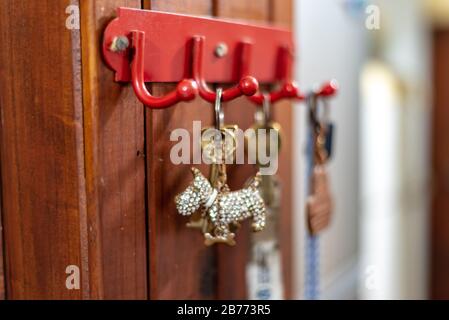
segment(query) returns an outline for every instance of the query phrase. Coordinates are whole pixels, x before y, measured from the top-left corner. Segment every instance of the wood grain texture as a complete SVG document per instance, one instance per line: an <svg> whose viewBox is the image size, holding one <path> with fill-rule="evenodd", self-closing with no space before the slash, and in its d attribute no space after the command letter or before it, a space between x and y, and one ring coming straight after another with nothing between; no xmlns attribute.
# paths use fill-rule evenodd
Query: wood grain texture
<svg viewBox="0 0 449 320"><path fill-rule="evenodd" d="M249 225L246 221L237 232L236 239L237 245L234 247L218 246L218 288L217 297L220 299L245 299L248 297L247 292L246 267L250 257L250 230ZM231 18L267 22L269 19L270 0L253 0L249 1L231 0L218 0L214 2L214 11L217 18ZM256 106L250 102L245 97L241 97L224 105L225 123L236 124L244 131L254 123L254 114L256 110ZM254 165L244 164L246 165L234 165L228 166L228 181L232 190L240 189L250 177L254 176L257 170Z"/></svg>
<svg viewBox="0 0 449 320"><path fill-rule="evenodd" d="M434 104L432 120L433 139L432 154L433 187L431 229L431 281L430 286L431 298L436 299L449 299L449 275L448 271L449 263L449 234L447 231L449 227L449 150L447 146L449 139L449 128L447 125L447 119L449 119L449 90L446 89L449 82L449 63L448 59L449 53L449 30L440 30L435 32L433 37L434 85Z"/></svg>
<svg viewBox="0 0 449 320"><path fill-rule="evenodd" d="M0 55L1 152L2 206L5 245L7 291L9 299L75 299L90 297L89 280L87 227L84 222L86 215L86 202L84 174L83 139L80 39L79 30L68 30L65 26L67 16L65 12L67 6L78 2L69 0L19 1L3 1L0 10L0 41L3 45ZM65 272L67 265L76 265L82 269L81 290L68 290L65 285L67 276Z"/></svg>
<svg viewBox="0 0 449 320"><path fill-rule="evenodd" d="M242 19L250 21L262 21L266 22L270 20L271 0L249 0L245 1L229 0L214 0L214 15L218 17L224 17L229 18Z"/></svg>
<svg viewBox="0 0 449 320"><path fill-rule="evenodd" d="M200 99L188 104L181 103L170 109L150 111L138 103L130 86L113 83L113 73L104 66L100 53L101 33L105 26L114 16L116 7L123 6L191 14L209 15L263 21L275 19L274 0L231 1L195 0L178 1L146 0L54 0L32 1L4 0L0 9L0 40L4 45L0 53L0 103L1 109L0 146L4 243L6 290L9 299L216 299L247 298L245 270L249 251L249 229L247 223L238 233L236 247L204 247L202 233L185 227L186 219L176 214L173 198L191 182L190 165L174 165L170 160L170 149L177 142L170 142L170 133L175 129L184 128L192 132L193 120L201 120L203 126L211 125L213 107ZM225 105L226 123L236 123L244 130L252 124L255 108L244 97ZM255 171L252 165L229 167L230 187L238 190ZM67 5L81 5L81 30L69 30L65 27ZM81 270L81 290L66 290L67 265L77 265ZM281 157L281 174L284 185L284 201L289 198L290 159ZM173 89L172 84L152 84L154 95L161 95ZM276 112L276 116L288 132L289 113ZM284 254L288 236L283 234L283 254L289 260L289 254ZM289 138L284 138L284 149L290 150ZM208 166L198 165L204 174L208 175ZM0 268L0 299L2 293ZM284 267L286 279L289 271Z"/></svg>
<svg viewBox="0 0 449 320"><path fill-rule="evenodd" d="M8 85L1 87L2 107L2 171L3 195L8 200L3 203L5 228L8 298L113 299L124 298L143 299L147 297L145 194L144 125L144 107L137 102L129 87L123 87L113 82L113 73L101 63L99 44L104 26L113 17L117 6L140 6L140 0L95 1L81 0L81 40L79 31L65 28L67 5L80 5L77 1L20 2L10 0L2 8L1 39L11 46L1 52L2 82ZM81 267L82 289L70 291L65 288L65 267L71 264ZM46 17L45 24L38 17Z"/></svg>
<svg viewBox="0 0 449 320"><path fill-rule="evenodd" d="M138 102L130 85L121 85L114 82L114 73L106 67L102 60L100 48L102 33L108 22L116 16L116 8L121 6L137 8L141 7L141 0L81 0L83 73L84 123L87 201L88 225L94 235L90 243L92 255L90 255L91 267L95 267L98 279L92 279L91 283L97 283L101 286L95 290L98 298L113 299L147 299L146 211L145 204L146 191L145 180L145 154L144 106Z"/></svg>
<svg viewBox="0 0 449 320"><path fill-rule="evenodd" d="M293 105L289 100L283 100L276 104L273 109L273 118L282 125L282 148L279 159L279 169L278 173L280 178L282 190L282 200L280 217L280 244L282 259L282 266L285 296L286 300L294 298L293 285L295 283L293 269L293 232L294 228L293 223L293 205L292 201L293 193L293 183L292 179L293 173L293 120L294 118ZM289 28L293 28L293 1L289 0L271 0L271 21L277 25L281 25Z"/></svg>
<svg viewBox="0 0 449 320"><path fill-rule="evenodd" d="M0 212L0 300L4 300L6 298L5 287L4 273L4 269L3 262L4 264L3 244L3 231L1 215L1 209ZM1 197L0 195L0 199L1 201Z"/></svg>
<svg viewBox="0 0 449 320"><path fill-rule="evenodd" d="M203 237L200 231L186 228L185 224L189 221L184 217L178 216L174 202L174 196L185 189L193 178L190 169L191 165L174 165L170 159L170 149L177 142L170 142L170 134L174 129L185 128L192 134L192 126L194 120L202 121L203 126L212 124L212 106L198 99L191 103L179 103L174 107L162 110L147 111L147 160L149 215L150 255L150 299L211 299L215 297L215 248L205 247ZM210 15L212 11L211 2L207 0L183 1L154 1L145 1L145 8L156 10L193 14ZM160 96L173 89L174 85L162 84L153 84L152 89L153 95ZM204 174L208 174L206 166L198 166Z"/></svg>
<svg viewBox="0 0 449 320"><path fill-rule="evenodd" d="M282 26L286 28L293 28L294 12L294 1L290 0L270 0L270 21L274 23L279 26Z"/></svg>

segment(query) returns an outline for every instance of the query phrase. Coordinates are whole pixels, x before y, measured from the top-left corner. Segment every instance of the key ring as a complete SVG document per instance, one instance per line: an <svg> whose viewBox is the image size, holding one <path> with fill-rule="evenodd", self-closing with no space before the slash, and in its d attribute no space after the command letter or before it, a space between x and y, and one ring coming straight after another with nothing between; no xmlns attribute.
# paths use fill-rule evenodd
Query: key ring
<svg viewBox="0 0 449 320"><path fill-rule="evenodd" d="M313 126L315 131L319 131L321 127L321 124L318 118L317 111L317 102L318 98L314 92L312 92L306 96L306 103L309 107L309 114L310 120Z"/></svg>
<svg viewBox="0 0 449 320"><path fill-rule="evenodd" d="M306 96L306 102L309 107L310 120L313 126L316 133L320 133L320 131L324 131L327 123L329 122L329 115L330 109L328 105L328 100L325 98L319 98L321 97L314 91ZM321 102L321 116L317 113L319 113L318 107L319 102Z"/></svg>
<svg viewBox="0 0 449 320"><path fill-rule="evenodd" d="M264 229L266 222L266 208L259 189L261 181L260 172L258 172L250 184L239 190L231 192L227 183L226 164L234 162L228 162L228 155L233 156L237 143L235 131L239 128L235 125L225 125L222 107L223 91L219 87L216 92L216 98L214 107L215 133L204 144L202 139L202 151L211 154L210 179L203 176L199 170L195 168L191 169L194 177L190 185L180 194L175 197L176 206L179 214L186 216L191 216L197 212L202 213L199 222L192 218L190 226L202 228L206 246L218 243L225 243L229 245L235 245L235 235L234 230L238 223L252 217L252 231L260 231ZM206 128L205 132L212 128Z"/></svg>
<svg viewBox="0 0 449 320"><path fill-rule="evenodd" d="M264 122L264 126L267 126L270 119L270 107L271 101L269 93L265 93L267 92L263 93L263 106Z"/></svg>
<svg viewBox="0 0 449 320"><path fill-rule="evenodd" d="M223 90L222 88L218 88L216 91L215 109L215 129L217 130L221 130L223 127L224 118L224 114L223 111L221 107L222 101Z"/></svg>
<svg viewBox="0 0 449 320"><path fill-rule="evenodd" d="M307 105L309 106L309 111L310 121L313 127L314 133L314 145L315 161L319 164L325 163L328 158L327 150L325 150L326 140L326 127L325 120L320 121L318 114L318 96L315 91L311 93L306 96ZM325 108L324 112L324 118L328 116L327 108Z"/></svg>

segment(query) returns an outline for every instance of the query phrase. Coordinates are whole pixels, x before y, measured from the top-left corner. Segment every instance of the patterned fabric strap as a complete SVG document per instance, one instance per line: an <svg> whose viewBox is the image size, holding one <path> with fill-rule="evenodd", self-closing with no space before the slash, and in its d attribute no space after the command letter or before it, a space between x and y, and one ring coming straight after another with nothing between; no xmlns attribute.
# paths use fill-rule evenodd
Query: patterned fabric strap
<svg viewBox="0 0 449 320"><path fill-rule="evenodd" d="M306 250L305 261L306 259L305 268L306 275L305 278L305 300L319 300L319 285L320 287L319 278L320 269L319 260L319 236L313 236L306 232ZM311 129L309 129L308 137L307 150L307 181L306 183L308 195L310 192L310 179L312 175L314 163L314 152L313 133Z"/></svg>

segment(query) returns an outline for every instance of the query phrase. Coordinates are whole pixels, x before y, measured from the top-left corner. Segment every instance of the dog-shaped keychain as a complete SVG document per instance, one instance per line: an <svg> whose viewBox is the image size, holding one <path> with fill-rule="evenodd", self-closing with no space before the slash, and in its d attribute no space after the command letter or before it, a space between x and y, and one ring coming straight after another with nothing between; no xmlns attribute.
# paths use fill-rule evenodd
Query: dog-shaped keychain
<svg viewBox="0 0 449 320"><path fill-rule="evenodd" d="M191 168L194 179L184 192L175 197L175 201L178 212L184 216L189 216L201 209L204 217L209 227L209 231L204 233L205 241L205 245L209 246L216 243L225 243L229 245L235 245L235 234L230 230L230 226L252 217L252 227L253 231L260 231L264 229L266 220L265 209L265 205L259 190L260 178L259 172L247 188L236 191L219 191L213 187L208 179L196 168Z"/></svg>
<svg viewBox="0 0 449 320"><path fill-rule="evenodd" d="M201 209L201 219L192 219L188 226L201 228L205 238L205 244L209 246L218 243L225 243L229 245L235 245L235 234L231 231L231 227L239 226L242 221L251 218L253 231L260 231L264 229L266 221L265 206L264 201L259 190L261 179L259 172L246 188L231 192L227 184L226 165L226 157L232 154L235 150L237 141L233 133L232 126L224 126L223 121L223 114L221 108L222 89L218 88L215 106L215 131L212 135L212 140L202 144L203 151L209 150L209 157L212 161L210 181L196 168L191 168L194 178L185 191L175 197L175 201L178 212L184 216L191 216ZM229 137L232 139L227 141L223 137Z"/></svg>

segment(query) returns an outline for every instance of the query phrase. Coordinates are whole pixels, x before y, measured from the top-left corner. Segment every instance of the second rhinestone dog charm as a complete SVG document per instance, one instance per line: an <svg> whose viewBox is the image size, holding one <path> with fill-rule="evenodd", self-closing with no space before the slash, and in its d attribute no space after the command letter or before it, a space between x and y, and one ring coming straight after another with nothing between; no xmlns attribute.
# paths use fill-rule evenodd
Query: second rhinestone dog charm
<svg viewBox="0 0 449 320"><path fill-rule="evenodd" d="M224 243L230 245L235 245L235 235L233 230L239 227L239 223L247 219L252 219L252 231L260 231L264 229L266 221L265 205L259 190L259 186L261 179L259 172L246 187L237 191L230 191L226 181L227 177L225 161L229 153L229 144L221 139L225 136L232 136L231 128L223 126L223 115L221 109L221 89L218 89L215 107L215 129L220 138L215 141L218 150L212 158L211 177L209 181L197 168L191 168L194 178L190 185L180 194L176 196L175 201L178 212L184 216L190 216L200 210L201 214L199 226L203 231L206 245L212 245L216 243Z"/></svg>

